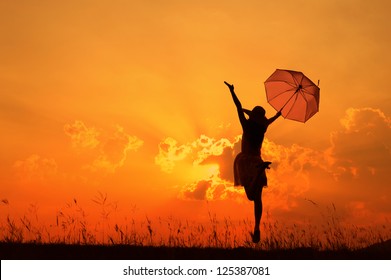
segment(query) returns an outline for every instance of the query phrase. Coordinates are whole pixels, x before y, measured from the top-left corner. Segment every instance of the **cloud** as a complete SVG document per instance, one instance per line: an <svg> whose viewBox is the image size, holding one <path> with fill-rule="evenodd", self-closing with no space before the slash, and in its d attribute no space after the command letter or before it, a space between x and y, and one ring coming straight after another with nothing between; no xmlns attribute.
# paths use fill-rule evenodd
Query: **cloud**
<svg viewBox="0 0 391 280"><path fill-rule="evenodd" d="M69 136L71 138L71 142L73 147L79 149L93 149L99 145L99 141L97 138L99 135L98 131L94 128L93 127L89 128L81 121L80 120L76 120L73 124L65 124L64 126L64 130L65 134Z"/></svg>
<svg viewBox="0 0 391 280"><path fill-rule="evenodd" d="M240 137L236 137L231 141L225 138L216 139L202 134L197 140L183 144L179 144L174 138L165 138L159 145L159 152L155 159L155 163L160 166L162 171L169 173L173 173L177 165L187 163L194 167L198 167L207 166L208 172L205 173L204 178L195 181L181 186L179 194L179 199L210 200L237 199L241 200L243 196L243 191L241 188L233 187L233 176L232 167L235 155L239 151Z"/></svg>
<svg viewBox="0 0 391 280"><path fill-rule="evenodd" d="M13 166L15 171L17 175L21 181L44 181L51 178L57 174L58 166L55 160L51 158L44 158L36 154L34 154L23 160L19 160L15 162Z"/></svg>
<svg viewBox="0 0 391 280"><path fill-rule="evenodd" d="M380 172L390 169L391 161L391 121L381 110L370 108L363 108L359 109L351 108L346 111L345 115L341 120L342 129L336 131L331 134L331 146L327 152L333 162L335 172L334 175L337 179L343 176L349 175L357 178L362 177L371 177Z"/></svg>
<svg viewBox="0 0 391 280"><path fill-rule="evenodd" d="M98 157L94 160L92 164L87 167L94 171L101 169L105 170L109 172L115 172L116 169L123 166L127 158L130 151L136 151L143 145L143 141L136 136L132 136L124 132L123 128L119 126L116 126L116 129L113 135L101 143L99 149L99 153Z"/></svg>
<svg viewBox="0 0 391 280"><path fill-rule="evenodd" d="M241 136L239 135L230 140L225 138L217 139L212 138L202 134L197 140L183 144L179 144L174 138L167 138L159 144L159 153L155 159L156 164L160 165L162 170L169 173L174 171L176 165L186 162L192 164L192 166L216 166L215 170L208 169L210 172L200 179L182 186L179 197L184 199L207 200L221 200L226 199L243 200L244 193L242 188L233 186L233 163L236 155L240 152ZM302 195L309 189L309 168L320 165L323 158L322 154L311 149L294 145L290 147L285 147L277 144L265 138L263 150L263 158L273 162L272 169L267 171L269 182L271 187L269 191L272 198L276 202L274 207L281 207L288 208L292 206L291 199Z"/></svg>
<svg viewBox="0 0 391 280"><path fill-rule="evenodd" d="M159 152L155 159L155 163L160 166L162 171L169 173L173 171L176 162L180 161L186 158L188 154L192 151L191 145L187 144L178 146L178 142L174 139L169 137L162 141L159 145Z"/></svg>
<svg viewBox="0 0 391 280"><path fill-rule="evenodd" d="M200 181L190 184L186 186L182 189L182 194L183 198L188 198L198 200L203 200L207 199L207 195L206 194L208 190L211 186L212 184L211 180L200 180Z"/></svg>
<svg viewBox="0 0 391 280"><path fill-rule="evenodd" d="M196 165L200 164L210 157L221 155L227 148L229 149L233 147L235 143L231 143L228 139L222 138L217 140L202 134L198 139L184 144L180 144L174 139L170 137L163 140L158 146L159 152L155 159L155 163L160 166L161 170L168 173L172 172L178 162L186 161Z"/></svg>
<svg viewBox="0 0 391 280"><path fill-rule="evenodd" d="M241 140L241 136L234 137L233 143L228 143L225 145L219 144L214 146L218 146L214 153L210 153L206 152L203 157L202 161L198 163L202 165L213 164L217 164L219 167L219 174L220 178L226 181L232 182L234 181L233 170L233 165L235 157L240 151ZM215 143L226 143L226 139L223 141L218 141Z"/></svg>
<svg viewBox="0 0 391 280"><path fill-rule="evenodd" d="M390 146L391 140L390 119L380 110L371 108L347 109L341 120L339 129L330 133L330 145L323 149L315 149L296 144L288 145L280 145L265 137L262 150L263 159L272 162L271 169L267 170L268 182L269 187L264 191L265 206L276 213L291 213L304 214L302 206L310 200L314 200L317 204L329 204L334 203L345 206L343 211L346 216L366 218L377 213L389 218L391 214L391 190L389 185L391 170L391 159ZM210 169L214 166L213 172L205 173L203 177L181 186L178 198L186 200L227 200L246 201L242 188L233 187L233 160L240 150L240 136L234 137L230 140L225 138L215 139L202 134L198 139L184 144L178 143L174 138L168 138L161 143L158 156L154 160L160 165L163 171L175 173L175 167L185 163L191 163L191 168L205 166Z"/></svg>
<svg viewBox="0 0 391 280"><path fill-rule="evenodd" d="M267 170L268 184L268 188L267 192L270 209L282 209L286 211L295 208L299 205L297 199L304 199L306 194L316 183L311 180L311 173L316 169L325 170L327 163L324 159L323 153L313 149L294 144L290 146L279 145L269 139L265 139L262 150L264 160L272 161L271 169Z"/></svg>
<svg viewBox="0 0 391 280"><path fill-rule="evenodd" d="M341 128L331 134L331 145L326 152L331 162L331 171L340 188L340 194L346 202L346 210L350 215L363 218L371 216L372 220L382 217L391 217L391 189L389 184L391 177L391 154L390 150L391 136L391 120L381 110L372 108L349 108L341 120Z"/></svg>
<svg viewBox="0 0 391 280"><path fill-rule="evenodd" d="M366 131L375 130L383 132L391 128L391 121L381 110L367 107L368 108L351 108L347 109L344 117L340 121L345 131L352 132Z"/></svg>
<svg viewBox="0 0 391 280"><path fill-rule="evenodd" d="M225 138L217 139L212 138L202 134L197 140L183 144L179 144L174 138L167 138L160 143L159 148L159 153L155 158L155 163L159 165L164 172L173 172L176 165L185 162L191 163L194 166L217 166L216 170L211 173L206 174L204 178L190 183L183 186L180 195L181 198L199 200L204 199L209 200L234 199L238 199L243 196L243 188L233 187L233 164L235 157L240 151L241 139L241 135L234 137L231 141ZM278 201L286 207L288 205L287 201L289 196L297 197L308 189L308 181L306 168L317 164L317 158L322 158L320 154L312 150L295 145L288 147L278 145L269 140L265 139L263 151L263 156L265 160L273 161L273 167L272 171L268 171L269 183L275 188L274 195Z"/></svg>
<svg viewBox="0 0 391 280"><path fill-rule="evenodd" d="M111 173L115 172L119 168L123 166L128 156L129 152L138 150L143 145L143 141L137 137L129 134L124 131L124 128L118 125L114 127L114 131L107 131L101 130L99 131L93 127L87 127L82 121L78 120L71 124L66 124L64 127L64 131L71 139L72 147L81 153L88 151L91 155L88 163L84 165L84 168L93 171L97 171L102 170Z"/></svg>
<svg viewBox="0 0 391 280"><path fill-rule="evenodd" d="M182 187L178 197L185 200L210 200L208 201L217 200L225 200L227 199L239 201L244 201L244 192L242 188L238 187L234 187L232 183L221 179L217 173L209 178L193 182Z"/></svg>
<svg viewBox="0 0 391 280"><path fill-rule="evenodd" d="M233 148L236 142L237 143L239 139L238 137L233 140L233 143L229 140L225 138L217 139L211 138L205 135L201 135L199 139L198 139L192 143L193 148L197 151L197 156L193 163L197 164L205 162L205 160L211 157L220 156L227 151L232 151ZM231 159L233 154L231 152Z"/></svg>
<svg viewBox="0 0 391 280"><path fill-rule="evenodd" d="M391 121L381 110L370 108L350 108L342 118L340 128L330 133L330 146L322 151L294 144L290 146L282 146L266 139L263 146L263 157L273 162L272 167L268 174L270 189L268 195L274 207L288 210L299 205L301 200L309 195L314 195L324 203L338 202L346 206L345 210L351 215L355 215L354 211L360 206L360 213L391 212L391 191L389 184L391 169L391 156L390 152L391 134Z"/></svg>

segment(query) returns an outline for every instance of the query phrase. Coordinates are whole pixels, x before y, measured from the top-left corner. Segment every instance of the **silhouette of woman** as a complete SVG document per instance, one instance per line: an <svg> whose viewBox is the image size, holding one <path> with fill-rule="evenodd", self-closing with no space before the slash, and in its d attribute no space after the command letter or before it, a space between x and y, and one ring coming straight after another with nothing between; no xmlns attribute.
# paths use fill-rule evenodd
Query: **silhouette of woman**
<svg viewBox="0 0 391 280"><path fill-rule="evenodd" d="M239 100L234 91L234 85L224 82L228 86L234 102L236 106L240 122L243 130L241 146L241 151L236 157L234 163L234 181L235 186L243 186L245 190L247 198L251 201L254 201L254 215L255 221L254 232L251 234L253 243L258 243L260 240L260 223L262 215L262 191L264 186L267 186L267 179L265 169L269 169L270 162L264 162L261 157L261 151L264 135L269 125L277 119L281 114L281 112L277 112L277 114L268 120L265 115L265 110L260 106L256 106L251 110L243 109ZM248 120L245 116L245 112L249 116Z"/></svg>

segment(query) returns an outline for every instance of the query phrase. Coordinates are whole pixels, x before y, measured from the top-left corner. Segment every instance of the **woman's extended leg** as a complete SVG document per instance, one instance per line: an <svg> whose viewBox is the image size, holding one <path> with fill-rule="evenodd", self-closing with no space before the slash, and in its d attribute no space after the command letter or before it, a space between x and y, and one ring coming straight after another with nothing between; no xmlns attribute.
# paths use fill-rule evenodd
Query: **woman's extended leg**
<svg viewBox="0 0 391 280"><path fill-rule="evenodd" d="M254 214L255 222L254 229L254 233L252 237L254 243L258 243L260 240L260 224L262 216L263 207L262 200L262 189L264 188L261 188L256 191L256 192L254 200Z"/></svg>

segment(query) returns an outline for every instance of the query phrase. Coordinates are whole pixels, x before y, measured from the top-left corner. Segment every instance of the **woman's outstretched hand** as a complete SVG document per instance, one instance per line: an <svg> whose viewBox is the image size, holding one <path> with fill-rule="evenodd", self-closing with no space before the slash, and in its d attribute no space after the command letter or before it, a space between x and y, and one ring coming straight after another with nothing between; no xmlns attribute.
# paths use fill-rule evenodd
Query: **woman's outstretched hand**
<svg viewBox="0 0 391 280"><path fill-rule="evenodd" d="M230 84L225 81L224 82L228 87L230 90L230 91L234 91L234 85L232 84Z"/></svg>

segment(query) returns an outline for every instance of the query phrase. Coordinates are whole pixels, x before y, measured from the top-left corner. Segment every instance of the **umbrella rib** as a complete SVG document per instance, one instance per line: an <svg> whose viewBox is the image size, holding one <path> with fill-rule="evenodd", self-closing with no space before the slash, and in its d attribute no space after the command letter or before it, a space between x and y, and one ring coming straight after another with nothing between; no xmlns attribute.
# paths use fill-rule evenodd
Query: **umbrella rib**
<svg viewBox="0 0 391 280"><path fill-rule="evenodd" d="M308 107L308 101L306 96L303 91L301 94L303 98L303 99L306 103L306 108ZM306 111L304 122L307 120L308 113L307 110Z"/></svg>
<svg viewBox="0 0 391 280"><path fill-rule="evenodd" d="M315 86L313 85L308 85L310 86L303 87L302 90L303 92L310 95L314 95L314 93L313 93L309 90L307 89Z"/></svg>
<svg viewBox="0 0 391 280"><path fill-rule="evenodd" d="M307 112L306 115L306 120L307 120L315 113L313 112ZM303 97L308 106L309 101L305 94L303 94ZM307 93L307 94L312 96L313 98L314 96L314 95L310 93ZM315 112L319 111L318 110L318 106L316 110Z"/></svg>
<svg viewBox="0 0 391 280"><path fill-rule="evenodd" d="M289 115L292 110L294 106L291 106L289 110L286 115L287 117ZM293 104L297 101L298 95L299 94L295 94L295 99L293 103ZM288 102L283 106L285 107L290 100L288 100Z"/></svg>
<svg viewBox="0 0 391 280"><path fill-rule="evenodd" d="M285 80L270 80L272 81L267 81L264 83L273 82L282 82L287 84L291 86L296 86L297 84L289 82ZM296 79L295 81L297 82Z"/></svg>
<svg viewBox="0 0 391 280"><path fill-rule="evenodd" d="M289 81L281 80L273 80L268 82L281 82L289 85L290 86L295 87L296 85L296 84L288 82ZM282 94L283 94L292 90L293 89L288 89L284 91L279 93L272 98L271 99L267 99L270 101L276 98ZM264 82L266 83L269 81Z"/></svg>
<svg viewBox="0 0 391 280"><path fill-rule="evenodd" d="M292 73L291 75L294 80L295 80L296 84L294 85L300 85L302 81L303 77L303 75L301 80L300 83Z"/></svg>
<svg viewBox="0 0 391 280"><path fill-rule="evenodd" d="M270 101L273 100L283 94L287 92L292 91L292 89L288 89L284 91L279 93L272 98L268 100Z"/></svg>

